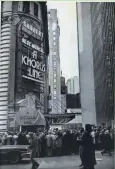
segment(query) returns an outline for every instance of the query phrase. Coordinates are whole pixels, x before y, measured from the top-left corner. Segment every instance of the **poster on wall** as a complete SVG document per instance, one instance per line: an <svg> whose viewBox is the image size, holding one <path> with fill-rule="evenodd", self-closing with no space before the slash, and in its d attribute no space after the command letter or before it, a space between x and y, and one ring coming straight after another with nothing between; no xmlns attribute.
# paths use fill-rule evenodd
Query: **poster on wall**
<svg viewBox="0 0 115 169"><path fill-rule="evenodd" d="M19 111L17 111L16 116L16 122L17 122L19 126L23 126L36 125L44 126L46 125L46 121L43 115L40 110L36 108L36 99L35 95L31 94L33 93L28 93L30 94L26 95L26 98L22 100L20 100L18 104L19 104Z"/></svg>

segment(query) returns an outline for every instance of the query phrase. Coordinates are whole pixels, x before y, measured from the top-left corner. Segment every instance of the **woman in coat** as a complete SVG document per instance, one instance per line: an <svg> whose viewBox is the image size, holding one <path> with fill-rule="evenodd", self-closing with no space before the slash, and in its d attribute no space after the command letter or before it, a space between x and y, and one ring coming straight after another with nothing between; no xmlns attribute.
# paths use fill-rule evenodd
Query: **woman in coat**
<svg viewBox="0 0 115 169"><path fill-rule="evenodd" d="M94 169L94 167L96 164L95 154L95 150L93 142L93 139L91 135L91 129L92 131L91 126L90 124L86 124L85 128L85 132L82 137L82 141L81 142L83 150L82 151L82 160L84 168L85 169Z"/></svg>

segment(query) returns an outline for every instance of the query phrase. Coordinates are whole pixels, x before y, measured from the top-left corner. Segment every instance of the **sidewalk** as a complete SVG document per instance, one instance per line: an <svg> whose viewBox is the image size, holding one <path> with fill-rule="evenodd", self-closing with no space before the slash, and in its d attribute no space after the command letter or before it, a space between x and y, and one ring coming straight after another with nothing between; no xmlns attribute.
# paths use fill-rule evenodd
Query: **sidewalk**
<svg viewBox="0 0 115 169"><path fill-rule="evenodd" d="M72 168L79 169L79 166L81 163L79 156L71 155L73 156L67 156L57 157L53 157L45 158L35 159L40 163L40 167L38 168L56 168L54 169L63 168L70 169ZM113 169L113 156L102 156L98 150L96 153L96 158L97 164L95 168L96 169Z"/></svg>

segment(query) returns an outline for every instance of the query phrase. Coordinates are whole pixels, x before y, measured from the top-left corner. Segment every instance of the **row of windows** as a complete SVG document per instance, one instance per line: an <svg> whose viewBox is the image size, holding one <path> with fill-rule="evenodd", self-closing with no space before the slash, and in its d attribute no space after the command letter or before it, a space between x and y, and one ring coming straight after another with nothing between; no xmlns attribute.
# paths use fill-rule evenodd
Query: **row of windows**
<svg viewBox="0 0 115 169"><path fill-rule="evenodd" d="M30 2L28 1L24 1L23 4L23 12L29 14L30 12ZM34 7L33 12L34 10L34 16L38 17L38 4L34 2L32 3L34 3Z"/></svg>

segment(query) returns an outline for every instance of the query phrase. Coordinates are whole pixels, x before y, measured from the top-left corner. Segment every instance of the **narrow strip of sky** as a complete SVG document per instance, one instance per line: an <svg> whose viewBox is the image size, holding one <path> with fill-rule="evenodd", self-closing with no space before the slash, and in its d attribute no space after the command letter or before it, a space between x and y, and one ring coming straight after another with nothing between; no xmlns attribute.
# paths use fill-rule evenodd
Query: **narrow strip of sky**
<svg viewBox="0 0 115 169"><path fill-rule="evenodd" d="M70 2L58 1L56 2L52 1L48 1L47 6L48 4L48 9L57 9L59 22L60 30L60 52L61 68L63 76L65 76L66 79L68 79L74 76L78 76L78 54L77 37L77 25L76 8L76 2Z"/></svg>

